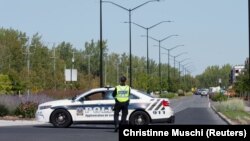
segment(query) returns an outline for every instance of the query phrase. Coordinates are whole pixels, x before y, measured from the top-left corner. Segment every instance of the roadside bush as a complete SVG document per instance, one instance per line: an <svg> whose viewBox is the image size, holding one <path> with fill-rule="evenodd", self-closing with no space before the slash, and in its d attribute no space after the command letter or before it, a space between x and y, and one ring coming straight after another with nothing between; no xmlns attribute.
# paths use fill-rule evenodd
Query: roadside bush
<svg viewBox="0 0 250 141"><path fill-rule="evenodd" d="M192 96L193 94L193 92L188 92L187 91L186 96Z"/></svg>
<svg viewBox="0 0 250 141"><path fill-rule="evenodd" d="M21 115L23 118L33 118L35 117L35 113L37 109L38 105L37 103L32 102L28 101L30 102L22 103L17 107L17 108L15 112L16 115L19 116Z"/></svg>
<svg viewBox="0 0 250 141"><path fill-rule="evenodd" d="M175 97L175 93L168 93L166 94L160 94L160 98L169 98L170 99Z"/></svg>
<svg viewBox="0 0 250 141"><path fill-rule="evenodd" d="M221 112L224 111L244 111L244 101L240 99L235 98L233 99L229 99L231 100L221 102L216 108L219 109L217 110Z"/></svg>
<svg viewBox="0 0 250 141"><path fill-rule="evenodd" d="M228 97L220 93L216 93L216 94L210 96L211 100L216 101L225 101L229 98Z"/></svg>
<svg viewBox="0 0 250 141"><path fill-rule="evenodd" d="M43 94L35 94L37 95L32 94L30 95L0 95L0 105L4 105L7 108L9 116L10 115L15 115L16 110L21 103L25 103L29 101L33 102L34 103L38 103L38 104L53 100L53 99Z"/></svg>
<svg viewBox="0 0 250 141"><path fill-rule="evenodd" d="M34 94L30 95L23 95L20 97L21 103L31 102L39 104L50 101L54 100L53 98L46 96L48 95L42 94Z"/></svg>
<svg viewBox="0 0 250 141"><path fill-rule="evenodd" d="M8 114L8 110L4 105L0 105L0 117L6 116Z"/></svg>
<svg viewBox="0 0 250 141"><path fill-rule="evenodd" d="M0 95L0 105L4 105L8 110L9 113L7 114L13 115L16 109L21 102L20 98L18 96L10 95Z"/></svg>
<svg viewBox="0 0 250 141"><path fill-rule="evenodd" d="M53 90L48 90L38 93L40 96L40 94L45 95L48 97L52 98L53 99L60 99L71 98L77 95L81 94L87 90L83 91L85 90L55 90L57 91Z"/></svg>
<svg viewBox="0 0 250 141"><path fill-rule="evenodd" d="M185 94L183 90L181 89L179 89L178 92L178 96L185 96Z"/></svg>

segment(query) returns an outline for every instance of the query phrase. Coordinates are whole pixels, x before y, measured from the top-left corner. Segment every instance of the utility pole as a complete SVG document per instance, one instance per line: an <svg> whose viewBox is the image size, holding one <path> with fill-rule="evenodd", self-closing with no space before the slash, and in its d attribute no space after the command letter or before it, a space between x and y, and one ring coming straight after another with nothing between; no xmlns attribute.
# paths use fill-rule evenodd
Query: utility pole
<svg viewBox="0 0 250 141"><path fill-rule="evenodd" d="M88 79L89 77L89 83L90 81L90 55L88 55L88 77L89 75Z"/></svg>
<svg viewBox="0 0 250 141"><path fill-rule="evenodd" d="M71 82L70 86L71 84L71 90L73 86L72 82L73 84L72 77L72 72L74 68L74 64L75 60L74 54L77 53L73 51L72 54L73 54L72 58L71 67L71 80L70 78Z"/></svg>
<svg viewBox="0 0 250 141"><path fill-rule="evenodd" d="M116 64L117 76L117 84L119 84L119 64L118 60Z"/></svg>
<svg viewBox="0 0 250 141"><path fill-rule="evenodd" d="M104 75L105 73L104 82L105 82L104 85L107 86L107 69L108 59L108 55L105 60L105 64L104 69L105 70Z"/></svg>
<svg viewBox="0 0 250 141"><path fill-rule="evenodd" d="M87 57L88 60L88 81L89 83L88 83L88 88L90 88L91 80L90 80L91 66L90 66L90 57L93 55L89 54L88 55L84 56L84 58ZM106 63L105 63L105 66L106 66ZM106 69L106 68L105 68ZM106 74L105 75L106 75ZM106 81L106 80L105 80ZM106 82L105 83L106 83Z"/></svg>
<svg viewBox="0 0 250 141"><path fill-rule="evenodd" d="M27 75L28 87L27 94L30 95L30 89L29 91L30 87L30 77L29 79L30 73L30 56L32 53L30 51L30 44L28 43L26 50L26 52L22 54L25 54L27 57Z"/></svg>
<svg viewBox="0 0 250 141"><path fill-rule="evenodd" d="M100 67L99 65L100 73L100 87L103 87L103 48L102 43L103 45L102 36L102 0L100 0Z"/></svg>
<svg viewBox="0 0 250 141"><path fill-rule="evenodd" d="M128 79L128 76L129 66L126 66L126 76Z"/></svg>
<svg viewBox="0 0 250 141"><path fill-rule="evenodd" d="M249 78L249 82L250 80L250 43L249 45L249 50L248 63L248 69L249 73L248 71ZM250 3L248 0L248 25L250 26L250 18L249 20L250 16ZM250 28L248 28L249 32L249 33L248 33L250 37L250 29Z"/></svg>
<svg viewBox="0 0 250 141"><path fill-rule="evenodd" d="M56 58L57 58L55 54L56 48L55 49L55 44L53 44L53 53L52 57L49 57L53 59L53 77L54 81L53 79L54 83L55 87L54 85L55 89L56 91L56 80L55 76L56 68Z"/></svg>

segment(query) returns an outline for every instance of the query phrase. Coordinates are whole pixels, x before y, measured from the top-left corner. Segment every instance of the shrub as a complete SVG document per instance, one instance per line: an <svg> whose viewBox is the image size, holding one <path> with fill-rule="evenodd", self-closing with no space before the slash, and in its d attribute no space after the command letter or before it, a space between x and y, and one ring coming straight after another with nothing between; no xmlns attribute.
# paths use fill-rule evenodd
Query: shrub
<svg viewBox="0 0 250 141"><path fill-rule="evenodd" d="M12 90L12 83L9 76L7 75L0 74L0 94L11 94L12 93L11 88Z"/></svg>
<svg viewBox="0 0 250 141"><path fill-rule="evenodd" d="M0 105L0 117L5 116L8 114L8 110L4 105Z"/></svg>
<svg viewBox="0 0 250 141"><path fill-rule="evenodd" d="M225 101L229 98L228 97L220 93L215 93L217 94L211 95L211 99L214 101Z"/></svg>
<svg viewBox="0 0 250 141"><path fill-rule="evenodd" d="M193 92L188 92L187 91L186 96L192 96L193 94Z"/></svg>
<svg viewBox="0 0 250 141"><path fill-rule="evenodd" d="M85 91L79 90L55 90L57 91L53 90L48 90L38 93L40 96L40 94L45 95L48 97L55 99L60 99L71 98L75 96L83 93Z"/></svg>
<svg viewBox="0 0 250 141"><path fill-rule="evenodd" d="M183 90L181 89L179 89L178 92L178 96L185 96L185 94Z"/></svg>
<svg viewBox="0 0 250 141"><path fill-rule="evenodd" d="M170 99L175 97L175 93L169 93L165 94L161 94L160 97L161 98L169 98Z"/></svg>
<svg viewBox="0 0 250 141"><path fill-rule="evenodd" d="M54 100L53 99L43 94L34 94L32 95L22 95L20 98L20 99L22 103L31 102L39 104L50 101Z"/></svg>
<svg viewBox="0 0 250 141"><path fill-rule="evenodd" d="M218 104L216 108L219 109L217 110L221 112L226 111L244 111L244 101L240 99L234 98L235 99L231 99L227 101L224 101L219 104Z"/></svg>
<svg viewBox="0 0 250 141"><path fill-rule="evenodd" d="M18 106L18 107L15 112L16 115L20 116L20 115L24 118L33 118L35 117L35 113L37 109L38 105L37 103L32 102L28 101L30 102L22 103Z"/></svg>
<svg viewBox="0 0 250 141"><path fill-rule="evenodd" d="M29 101L34 103L38 103L38 104L53 100L53 99L43 94L35 94L37 95L31 94L33 95L0 95L0 105L5 105L5 106L8 110L9 114L13 115L20 104L23 103L29 102Z"/></svg>
<svg viewBox="0 0 250 141"><path fill-rule="evenodd" d="M8 110L9 114L14 114L15 111L18 106L21 102L20 98L18 96L10 95L0 95L0 105L5 105L5 106Z"/></svg>

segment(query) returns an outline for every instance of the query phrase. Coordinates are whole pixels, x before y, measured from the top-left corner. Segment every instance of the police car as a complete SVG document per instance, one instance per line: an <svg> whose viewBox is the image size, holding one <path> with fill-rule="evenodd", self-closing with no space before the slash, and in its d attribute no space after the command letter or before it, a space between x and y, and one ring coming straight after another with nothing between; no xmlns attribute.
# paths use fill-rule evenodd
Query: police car
<svg viewBox="0 0 250 141"><path fill-rule="evenodd" d="M56 127L68 127L72 124L85 123L114 123L114 113L113 108L115 101L112 95L114 88L95 88L97 89L92 89L72 99L60 100L47 102L39 105L36 114L36 118L38 121L52 123ZM127 120L129 124L136 125L145 125L156 122L164 122L173 123L175 118L174 116L174 112L170 106L169 100L164 98L155 98L142 92L135 89L131 89L130 102L128 109L128 113Z"/></svg>

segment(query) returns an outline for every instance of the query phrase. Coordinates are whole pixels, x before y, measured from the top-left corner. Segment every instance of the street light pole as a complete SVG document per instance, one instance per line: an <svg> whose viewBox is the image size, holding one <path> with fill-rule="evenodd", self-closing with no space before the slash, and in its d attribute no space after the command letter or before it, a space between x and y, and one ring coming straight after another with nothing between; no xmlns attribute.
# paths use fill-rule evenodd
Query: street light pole
<svg viewBox="0 0 250 141"><path fill-rule="evenodd" d="M183 73L185 69L184 69L186 65L191 64L193 62L189 62L187 63L183 65L182 64L183 69ZM182 74L185 75L185 73ZM186 68L188 68L187 66Z"/></svg>
<svg viewBox="0 0 250 141"><path fill-rule="evenodd" d="M176 58L184 54L187 54L187 52L183 52L175 56L173 56L174 60L174 69L175 67L175 62ZM174 72L174 78L175 76L175 70Z"/></svg>
<svg viewBox="0 0 250 141"><path fill-rule="evenodd" d="M158 0L150 0L148 1L143 3L131 9L126 8L122 6L111 1L103 1L101 2L109 3L121 8L122 9L123 9L129 12L129 55L130 59L128 60L130 60L129 65L130 81L130 85L132 88L132 48L131 33L131 12L148 3L153 2L160 1Z"/></svg>
<svg viewBox="0 0 250 141"><path fill-rule="evenodd" d="M100 67L99 65L100 69L99 67L100 71L100 87L103 87L103 54L102 39L102 0L100 0Z"/></svg>
<svg viewBox="0 0 250 141"><path fill-rule="evenodd" d="M131 42L132 38L131 35L132 37L131 30L131 11L129 8L129 54L130 58L129 56L130 62L129 60L130 64L129 62L129 66L130 80L129 78L130 82L130 87L132 87L132 40Z"/></svg>
<svg viewBox="0 0 250 141"><path fill-rule="evenodd" d="M177 45L169 49L165 48L161 46L161 48L162 48L168 51L168 85L170 86L171 85L170 82L170 51L178 47L185 46L183 45Z"/></svg>
<svg viewBox="0 0 250 141"><path fill-rule="evenodd" d="M148 36L149 29L151 29L162 23L169 22L173 22L171 21L162 21L160 22L159 22L151 26L147 27L141 25L134 22L130 22L133 24L146 30L147 44L147 93L149 93L149 88L148 90L149 86L149 79L148 81L149 77L149 49L148 42L148 38L149 34ZM129 22L125 22L123 23L127 23Z"/></svg>
<svg viewBox="0 0 250 141"><path fill-rule="evenodd" d="M250 43L249 46L249 50L248 63L248 68L249 82L250 80ZM250 3L248 0L248 25L250 26ZM250 28L248 28L249 32L249 33L248 33L250 37L250 29Z"/></svg>
<svg viewBox="0 0 250 141"><path fill-rule="evenodd" d="M180 61L179 62L179 82L180 84L180 80L181 72L180 67L181 65L180 64L185 61L190 59L191 58L186 58Z"/></svg>
<svg viewBox="0 0 250 141"><path fill-rule="evenodd" d="M193 62L189 62L183 65L183 82L185 85L186 81L186 76L187 78L186 74L187 76L187 69L188 67L185 68L185 66Z"/></svg>
<svg viewBox="0 0 250 141"><path fill-rule="evenodd" d="M160 86L160 92L161 94L162 85L161 70L161 42L164 41L169 38L175 36L180 36L178 35L170 35L160 40L158 40L150 36L147 37L158 42L159 52L159 72ZM143 37L145 37L144 35Z"/></svg>

